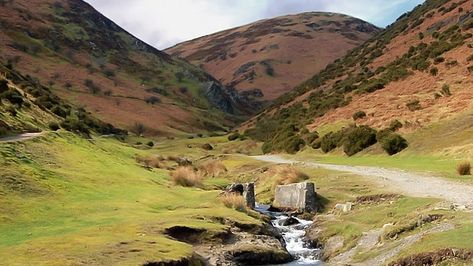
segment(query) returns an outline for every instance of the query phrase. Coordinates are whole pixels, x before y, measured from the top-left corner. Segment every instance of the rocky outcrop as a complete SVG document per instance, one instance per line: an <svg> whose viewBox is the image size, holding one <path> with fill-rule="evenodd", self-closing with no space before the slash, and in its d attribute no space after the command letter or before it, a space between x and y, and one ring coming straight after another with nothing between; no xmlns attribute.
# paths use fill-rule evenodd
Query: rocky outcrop
<svg viewBox="0 0 473 266"><path fill-rule="evenodd" d="M250 226L236 223L231 221L226 220L221 222L230 225L230 230L228 235L222 243L217 242L208 244L197 245L196 248L197 253L204 258L207 264L212 265L232 266L237 265L254 265L277 264L285 263L291 261L292 257L286 249L285 244L282 237L278 231L268 223L264 223L260 225L252 225Z"/></svg>
<svg viewBox="0 0 473 266"><path fill-rule="evenodd" d="M249 115L254 113L261 108L261 104L248 98L249 97L239 94L233 87L226 87L222 85L216 81L211 81L208 85L204 92L206 97L208 101L214 105L219 109L224 112L231 114L240 115Z"/></svg>
<svg viewBox="0 0 473 266"><path fill-rule="evenodd" d="M255 198L255 194L254 183L236 183L231 185L227 188L226 194L227 193L236 193L240 195L242 195L245 200L246 204L249 208L254 209L256 204Z"/></svg>

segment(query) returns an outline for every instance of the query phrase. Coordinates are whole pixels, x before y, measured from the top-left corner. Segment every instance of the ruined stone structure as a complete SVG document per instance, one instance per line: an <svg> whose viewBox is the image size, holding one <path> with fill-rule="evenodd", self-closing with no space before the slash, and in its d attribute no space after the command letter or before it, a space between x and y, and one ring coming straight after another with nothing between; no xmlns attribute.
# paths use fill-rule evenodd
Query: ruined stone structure
<svg viewBox="0 0 473 266"><path fill-rule="evenodd" d="M277 208L291 210L299 211L312 212L316 211L316 193L315 184L311 182L304 182L302 183L293 184L287 185L281 185L276 187L275 196L273 206Z"/></svg>
<svg viewBox="0 0 473 266"><path fill-rule="evenodd" d="M255 194L254 183L235 183L237 184L233 184L227 188L227 192L232 193L237 193L243 196L248 207L254 209L255 207Z"/></svg>

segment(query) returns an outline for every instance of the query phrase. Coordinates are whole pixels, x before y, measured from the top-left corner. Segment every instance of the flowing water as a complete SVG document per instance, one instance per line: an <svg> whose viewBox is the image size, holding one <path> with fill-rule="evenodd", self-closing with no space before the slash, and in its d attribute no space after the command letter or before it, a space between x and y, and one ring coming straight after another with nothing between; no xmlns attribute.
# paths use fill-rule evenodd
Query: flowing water
<svg viewBox="0 0 473 266"><path fill-rule="evenodd" d="M321 261L318 258L320 253L320 249L312 248L303 240L306 233L306 230L313 222L294 217L298 222L297 224L284 226L283 222L290 217L287 214L278 212L272 212L268 211L269 206L257 204L256 210L262 213L269 215L273 218L272 221L273 226L280 231L286 243L286 247L288 251L295 259L294 261L283 265L323 265Z"/></svg>

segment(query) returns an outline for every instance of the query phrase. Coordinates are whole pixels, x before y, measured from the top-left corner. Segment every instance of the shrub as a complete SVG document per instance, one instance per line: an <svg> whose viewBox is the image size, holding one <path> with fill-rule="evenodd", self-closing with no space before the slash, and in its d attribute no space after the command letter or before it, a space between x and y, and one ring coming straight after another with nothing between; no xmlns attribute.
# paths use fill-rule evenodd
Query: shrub
<svg viewBox="0 0 473 266"><path fill-rule="evenodd" d="M228 140L231 141L233 141L239 138L240 138L240 134L237 132L234 133L228 136Z"/></svg>
<svg viewBox="0 0 473 266"><path fill-rule="evenodd" d="M473 73L473 65L469 66L468 65L467 70L471 73Z"/></svg>
<svg viewBox="0 0 473 266"><path fill-rule="evenodd" d="M314 149L320 149L321 147L321 139L318 139L313 142L311 147Z"/></svg>
<svg viewBox="0 0 473 266"><path fill-rule="evenodd" d="M384 132L384 134L379 134L378 132L378 137L377 135L378 140L381 144L381 146L389 155L393 155L398 153L408 147L408 145L407 140L398 134L393 133L388 131L389 132Z"/></svg>
<svg viewBox="0 0 473 266"><path fill-rule="evenodd" d="M50 122L48 125L49 129L53 131L56 131L60 129L60 127L58 123L56 122Z"/></svg>
<svg viewBox="0 0 473 266"><path fill-rule="evenodd" d="M15 89L11 90L8 90L4 92L0 95L0 98L6 99L7 100L11 103L20 107L21 107L24 102L23 96Z"/></svg>
<svg viewBox="0 0 473 266"><path fill-rule="evenodd" d="M234 209L241 212L245 212L247 209L246 202L243 196L237 193L225 193L220 199L223 204L228 208Z"/></svg>
<svg viewBox="0 0 473 266"><path fill-rule="evenodd" d="M145 100L146 103L153 105L159 103L161 103L161 101L158 97L154 96L149 96L151 97L147 97Z"/></svg>
<svg viewBox="0 0 473 266"><path fill-rule="evenodd" d="M306 144L304 140L296 136L287 140L285 143L285 151L290 154L294 154L301 150L305 145Z"/></svg>
<svg viewBox="0 0 473 266"><path fill-rule="evenodd" d="M354 113L352 117L353 117L353 121L354 119L355 121L359 119L361 119L365 117L366 117L366 113L363 111L358 111Z"/></svg>
<svg viewBox="0 0 473 266"><path fill-rule="evenodd" d="M449 85L445 84L442 87L441 91L442 95L447 96L451 96L450 88Z"/></svg>
<svg viewBox="0 0 473 266"><path fill-rule="evenodd" d="M13 106L9 106L6 108L6 112L10 114L11 116L15 117L17 115L17 111L15 107Z"/></svg>
<svg viewBox="0 0 473 266"><path fill-rule="evenodd" d="M216 160L212 160L203 164L198 167L199 170L204 176L209 177L215 177L221 174L222 173L227 172L227 168L225 166L221 161Z"/></svg>
<svg viewBox="0 0 473 266"><path fill-rule="evenodd" d="M84 82L84 84L89 90L92 94L96 94L100 93L101 89L92 81L94 80L86 79Z"/></svg>
<svg viewBox="0 0 473 266"><path fill-rule="evenodd" d="M154 142L152 141L150 141L145 144L150 147L154 147Z"/></svg>
<svg viewBox="0 0 473 266"><path fill-rule="evenodd" d="M441 57L436 57L434 60L434 64L438 64L444 62L445 60L445 58Z"/></svg>
<svg viewBox="0 0 473 266"><path fill-rule="evenodd" d="M146 131L146 128L144 124L137 122L135 122L131 129L132 132L139 136L143 135Z"/></svg>
<svg viewBox="0 0 473 266"><path fill-rule="evenodd" d="M391 121L389 126L389 130L393 131L393 132L398 130L399 129L403 127L402 123L398 120L396 119L392 121Z"/></svg>
<svg viewBox="0 0 473 266"><path fill-rule="evenodd" d="M433 76L437 76L438 74L438 68L436 67L432 67L430 70L430 74Z"/></svg>
<svg viewBox="0 0 473 266"><path fill-rule="evenodd" d="M419 100L413 100L409 101L406 105L410 111L414 111L422 109L420 104Z"/></svg>
<svg viewBox="0 0 473 266"><path fill-rule="evenodd" d="M9 90L8 83L9 82L5 79L0 79L0 93L2 93Z"/></svg>
<svg viewBox="0 0 473 266"><path fill-rule="evenodd" d="M344 151L349 157L361 151L377 142L376 137L376 130L373 129L367 126L361 126L359 127L354 127L350 128L344 133L344 137L343 144Z"/></svg>
<svg viewBox="0 0 473 266"><path fill-rule="evenodd" d="M459 164L458 164L456 169L458 174L463 176L467 175L471 175L471 164L468 162L463 162Z"/></svg>
<svg viewBox="0 0 473 266"><path fill-rule="evenodd" d="M337 132L335 133L331 132L322 137L321 142L321 148L323 152L327 153L333 150L338 147L340 142L342 138L342 136L341 132Z"/></svg>
<svg viewBox="0 0 473 266"><path fill-rule="evenodd" d="M180 166L175 170L171 172L171 175L172 181L175 185L179 185L185 187L201 187L202 185L202 176L191 167L189 166Z"/></svg>
<svg viewBox="0 0 473 266"><path fill-rule="evenodd" d="M320 137L319 136L318 132L312 132L305 135L305 140L307 144L311 144L316 140Z"/></svg>
<svg viewBox="0 0 473 266"><path fill-rule="evenodd" d="M268 141L266 143L265 141L263 145L262 146L262 151L264 154L268 154L272 152L272 143Z"/></svg>

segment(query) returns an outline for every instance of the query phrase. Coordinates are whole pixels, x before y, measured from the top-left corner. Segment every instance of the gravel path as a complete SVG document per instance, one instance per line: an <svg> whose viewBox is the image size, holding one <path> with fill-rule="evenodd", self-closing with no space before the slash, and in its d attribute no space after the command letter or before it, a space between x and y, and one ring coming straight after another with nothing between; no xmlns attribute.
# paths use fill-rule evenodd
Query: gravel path
<svg viewBox="0 0 473 266"><path fill-rule="evenodd" d="M23 141L35 138L40 136L43 135L43 132L38 132L40 133L25 133L17 135L0 138L0 142L16 142Z"/></svg>
<svg viewBox="0 0 473 266"><path fill-rule="evenodd" d="M442 199L459 207L473 210L473 186L463 184L450 180L439 177L407 172L402 170L392 169L388 169L376 167L337 165L332 164L316 163L308 161L303 161L288 159L275 155L264 155L262 156L253 156L252 158L263 161L281 164L302 164L307 167L320 168L353 173L363 176L370 177L375 181L384 186L389 186L393 190L410 196L419 197L430 197Z"/></svg>

